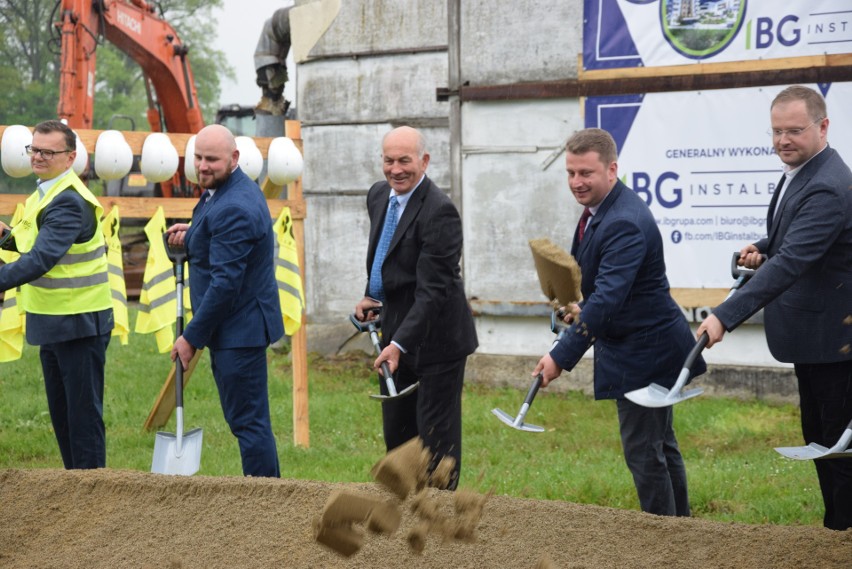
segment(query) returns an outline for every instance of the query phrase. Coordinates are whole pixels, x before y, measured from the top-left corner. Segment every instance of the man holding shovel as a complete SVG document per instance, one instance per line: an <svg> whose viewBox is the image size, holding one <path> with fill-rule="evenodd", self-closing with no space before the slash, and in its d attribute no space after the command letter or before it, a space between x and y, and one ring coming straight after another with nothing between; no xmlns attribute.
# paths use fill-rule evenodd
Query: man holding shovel
<svg viewBox="0 0 852 569"><path fill-rule="evenodd" d="M473 319L466 298L459 265L462 249L462 228L459 213L445 193L425 175L429 159L422 133L410 127L400 127L385 134L382 147L383 170L386 180L373 185L368 192L367 207L371 223L367 263L368 281L364 297L355 307L355 317L362 322L372 317L371 308L381 306L382 351L375 363L376 370L386 361L400 392L419 381L419 388L406 397L382 403L384 437L388 452L419 435L434 456L431 469L445 456L453 457L456 463L449 485L450 490L457 486L461 463L461 397L466 359L478 345ZM387 396L387 388L382 384L382 391Z"/></svg>
<svg viewBox="0 0 852 569"><path fill-rule="evenodd" d="M211 364L225 418L240 447L243 471L246 476L280 477L280 471L276 444L271 426L268 397L266 352L268 345L284 335L283 323L274 271L274 233L268 207L260 189L238 166L239 155L234 136L222 125L209 125L198 133L195 145L194 162L200 186L206 190L193 211L192 225L176 224L168 229L170 245L185 245L188 256L192 319L174 343L172 359L180 358L185 370L198 348L209 347Z"/></svg>
<svg viewBox="0 0 852 569"><path fill-rule="evenodd" d="M827 144L828 119L825 101L818 92L803 86L792 86L780 92L770 106L771 133L775 149L785 166L779 188L773 195L767 215L767 237L740 250L740 263L748 268L759 269L738 293L717 307L698 329L698 335L706 331L709 337L708 348L722 339L725 332L733 330L759 310L764 309L765 331L770 351L777 360L794 364L800 398L802 432L806 442L831 447L838 441L852 418L852 173L839 154ZM831 529L842 530L852 527L852 458L814 460L825 506L824 526Z"/></svg>
<svg viewBox="0 0 852 569"><path fill-rule="evenodd" d="M581 288L584 300L570 308L566 321L572 324L536 365L533 375L542 374L542 386L546 386L566 369L571 370L590 347L594 345L594 386L596 399L615 399L625 459L633 477L642 510L653 514L675 516L690 516L685 466L674 434L672 407L646 408L624 398L625 393L655 383L671 388L681 370L686 356L695 345L688 323L670 295L664 260L662 238L650 210L638 195L617 179L617 146L609 133L600 129L585 129L573 135L566 144L566 166L569 186L577 202L585 208L574 237L571 252L581 268ZM693 376L706 371L705 362L699 356L692 368Z"/></svg>

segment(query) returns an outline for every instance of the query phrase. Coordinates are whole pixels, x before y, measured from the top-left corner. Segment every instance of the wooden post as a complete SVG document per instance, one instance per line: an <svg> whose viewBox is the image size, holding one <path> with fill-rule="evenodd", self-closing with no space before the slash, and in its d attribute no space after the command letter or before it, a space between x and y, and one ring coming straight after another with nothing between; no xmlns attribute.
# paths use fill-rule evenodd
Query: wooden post
<svg viewBox="0 0 852 569"><path fill-rule="evenodd" d="M291 337L291 355L293 371L293 419L294 441L295 446L309 447L309 422L306 321L305 312L302 316L302 323L297 332ZM303 292L305 289L304 217L293 220L293 233L297 247ZM301 178L288 185L288 201L303 203ZM287 120L285 124L285 135L295 140L301 140L300 121Z"/></svg>

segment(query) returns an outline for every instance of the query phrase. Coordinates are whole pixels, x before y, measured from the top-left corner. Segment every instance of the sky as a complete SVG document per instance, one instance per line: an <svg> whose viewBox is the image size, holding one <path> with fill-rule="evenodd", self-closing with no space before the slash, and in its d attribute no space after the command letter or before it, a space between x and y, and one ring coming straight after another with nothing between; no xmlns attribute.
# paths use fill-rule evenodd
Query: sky
<svg viewBox="0 0 852 569"><path fill-rule="evenodd" d="M215 42L216 48L225 53L231 66L236 71L237 81L223 80L221 86L221 105L234 103L246 106L254 106L260 99L261 91L255 82L256 74L254 68L254 52L265 21L279 8L293 5L293 0L223 0L223 9L213 11L218 20L218 34ZM295 104L295 67L293 63L292 52L287 62L290 79L285 87L285 97Z"/></svg>

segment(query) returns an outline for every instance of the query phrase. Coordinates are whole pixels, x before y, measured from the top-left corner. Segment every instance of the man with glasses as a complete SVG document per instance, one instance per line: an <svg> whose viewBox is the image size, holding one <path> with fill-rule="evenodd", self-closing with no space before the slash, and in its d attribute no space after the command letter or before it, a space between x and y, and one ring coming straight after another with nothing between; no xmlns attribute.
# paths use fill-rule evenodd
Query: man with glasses
<svg viewBox="0 0 852 569"><path fill-rule="evenodd" d="M825 101L819 93L804 86L792 86L779 93L772 102L770 114L774 148L784 165L784 175L769 205L767 216L767 237L744 247L740 253L740 265L760 269L736 294L715 309L697 330L697 334L709 333L709 348L763 307L765 330L771 354L779 361L793 363L799 386L802 431L806 442L831 447L839 440L852 416L852 173L836 151L827 144L828 121ZM836 530L852 529L852 458L814 461L825 506L824 526Z"/></svg>
<svg viewBox="0 0 852 569"><path fill-rule="evenodd" d="M99 468L105 466L105 429L103 419L104 370L106 351L114 324L105 245L101 224L103 208L71 168L76 157L76 134L61 121L49 120L34 127L32 145L26 147L33 171L39 179L37 189L26 201L22 220L12 228L10 237L4 246L22 254L18 260L0 267L0 292L20 286L17 296L18 308L26 313L26 335L28 343L39 346L49 411L65 469Z"/></svg>

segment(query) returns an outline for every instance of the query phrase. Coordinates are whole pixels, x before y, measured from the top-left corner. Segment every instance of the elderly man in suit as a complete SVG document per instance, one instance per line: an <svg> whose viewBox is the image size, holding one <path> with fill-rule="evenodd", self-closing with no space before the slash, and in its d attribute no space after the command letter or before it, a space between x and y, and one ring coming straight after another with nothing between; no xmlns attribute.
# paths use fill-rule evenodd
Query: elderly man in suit
<svg viewBox="0 0 852 569"><path fill-rule="evenodd" d="M769 108L774 148L785 165L781 181L771 200L767 214L767 237L740 250L740 264L759 269L740 291L715 309L697 330L709 334L708 347L722 340L725 331L731 331L763 307L765 331L771 353L778 361L793 363L799 386L802 431L805 441L831 447L837 442L852 417L852 173L836 151L827 145L828 118L825 101L818 92L803 86L793 86L780 91ZM828 528L842 530L852 527L852 458L814 461L825 506L824 525Z"/></svg>
<svg viewBox="0 0 852 569"><path fill-rule="evenodd" d="M462 229L459 213L446 194L425 175L430 158L422 134L411 127L400 127L385 134L382 147L383 170L386 180L373 185L368 192L367 207L371 225L367 263L368 281L364 298L356 305L355 316L363 321L373 316L369 309L381 306L382 351L374 363L377 370L386 360L400 392L419 380L420 386L412 395L383 403L383 431L388 451L418 435L433 454L432 470L444 456L451 456L456 462L449 484L450 489L456 488L461 465L461 397L466 357L474 351L478 344L471 312L466 299L459 264L462 251ZM388 394L383 383L381 392Z"/></svg>
<svg viewBox="0 0 852 569"><path fill-rule="evenodd" d="M571 370L590 347L594 344L594 387L596 399L615 399L626 463L633 476L642 511L661 515L690 516L685 467L672 426L673 414L672 407L648 409L623 398L626 393L654 382L669 387L674 384L688 353L695 345L688 323L669 293L661 236L650 210L638 195L617 179L617 147L609 133L600 129L585 129L573 135L567 143L566 166L569 186L577 202L585 207L575 234L571 250L581 269L581 288L584 300L570 308L566 321L572 324L536 366L532 375L542 373L542 385L546 386L565 370ZM693 367L694 376L706 371L706 364L700 357Z"/></svg>
<svg viewBox="0 0 852 569"><path fill-rule="evenodd" d="M280 477L276 443L271 426L268 398L266 348L284 335L283 323L274 271L274 234L269 210L261 190L238 166L239 152L233 135L222 125L209 125L201 130L196 137L194 160L200 186L206 189L192 213L192 225L176 224L168 229L170 244L185 244L189 265L190 295L193 317L173 346L172 359L179 358L186 368L198 348L209 347L211 364L226 421L239 442L243 471L246 476Z"/></svg>
<svg viewBox="0 0 852 569"><path fill-rule="evenodd" d="M26 337L29 344L38 345L51 420L65 469L104 468L106 459L105 428L103 417L104 374L106 354L114 321L104 238L101 226L102 206L72 169L76 156L76 135L68 126L55 119L36 124L31 145L26 147L33 171L39 178L37 190L27 199L22 220L11 231L11 240L6 246L22 253L17 261L0 267L0 290L4 291L19 286L18 307L26 313Z"/></svg>

